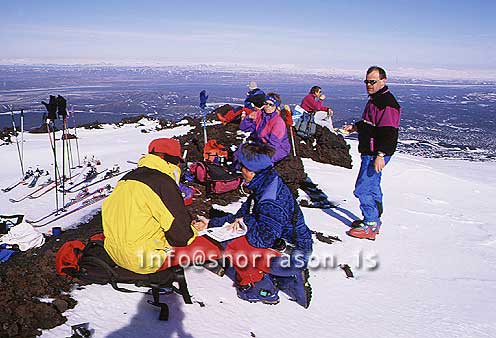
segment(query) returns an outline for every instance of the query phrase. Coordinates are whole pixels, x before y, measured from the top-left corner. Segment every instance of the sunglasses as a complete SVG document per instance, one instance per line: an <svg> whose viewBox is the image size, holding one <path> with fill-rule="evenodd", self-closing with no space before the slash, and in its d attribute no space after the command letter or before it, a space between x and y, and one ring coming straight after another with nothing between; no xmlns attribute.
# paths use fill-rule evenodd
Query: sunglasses
<svg viewBox="0 0 496 338"><path fill-rule="evenodd" d="M363 80L364 84L368 85L371 84L369 85L374 85L381 80L364 80L364 82Z"/></svg>
<svg viewBox="0 0 496 338"><path fill-rule="evenodd" d="M272 107L276 105L275 104L271 102L265 102L264 105Z"/></svg>

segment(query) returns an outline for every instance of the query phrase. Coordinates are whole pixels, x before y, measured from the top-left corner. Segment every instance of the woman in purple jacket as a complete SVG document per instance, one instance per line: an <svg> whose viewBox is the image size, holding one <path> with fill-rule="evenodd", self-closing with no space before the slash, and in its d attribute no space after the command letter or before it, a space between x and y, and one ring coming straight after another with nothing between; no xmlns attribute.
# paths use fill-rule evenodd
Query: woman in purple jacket
<svg viewBox="0 0 496 338"><path fill-rule="evenodd" d="M240 129L243 131L252 132L250 138L256 142L260 142L269 145L275 149L275 153L272 158L272 162L275 163L280 161L288 155L290 151L290 146L288 138L286 125L279 113L281 102L279 95L270 92L271 95L266 96L264 105L262 109L254 111L250 114L244 117L240 124Z"/></svg>

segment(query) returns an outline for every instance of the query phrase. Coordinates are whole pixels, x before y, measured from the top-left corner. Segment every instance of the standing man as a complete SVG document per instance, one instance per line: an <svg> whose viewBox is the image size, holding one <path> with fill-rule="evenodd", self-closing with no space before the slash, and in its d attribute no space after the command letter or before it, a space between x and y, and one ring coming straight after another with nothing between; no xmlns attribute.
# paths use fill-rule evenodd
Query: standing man
<svg viewBox="0 0 496 338"><path fill-rule="evenodd" d="M358 149L361 154L361 164L355 187L354 194L359 200L363 219L352 222L352 229L347 232L349 236L374 240L379 231L381 224L380 218L383 211L382 192L380 187L382 171L396 150L400 117L400 107L397 101L386 85L387 76L385 70L377 66L372 66L367 70L364 82L369 96L369 100L366 105L361 120L353 125L346 125L343 129L349 132L357 131L359 142Z"/></svg>

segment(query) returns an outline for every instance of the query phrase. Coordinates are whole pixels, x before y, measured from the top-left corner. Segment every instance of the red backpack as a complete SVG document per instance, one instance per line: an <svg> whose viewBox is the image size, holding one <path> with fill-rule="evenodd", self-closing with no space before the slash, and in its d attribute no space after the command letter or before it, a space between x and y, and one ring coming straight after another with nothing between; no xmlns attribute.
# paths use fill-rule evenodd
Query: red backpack
<svg viewBox="0 0 496 338"><path fill-rule="evenodd" d="M189 169L197 181L206 185L207 194L211 193L220 194L238 189L241 182L241 177L238 175L229 173L222 167L212 163L197 162L190 165Z"/></svg>
<svg viewBox="0 0 496 338"><path fill-rule="evenodd" d="M72 274L79 272L80 268L78 263L82 255L83 250L87 246L79 240L73 240L65 243L62 246L58 251L56 255L56 270L59 275L73 279L72 278Z"/></svg>
<svg viewBox="0 0 496 338"><path fill-rule="evenodd" d="M227 148L223 145L219 143L214 139L211 139L205 144L203 152L203 156L205 161L213 163L217 163L222 164L227 162L228 154Z"/></svg>

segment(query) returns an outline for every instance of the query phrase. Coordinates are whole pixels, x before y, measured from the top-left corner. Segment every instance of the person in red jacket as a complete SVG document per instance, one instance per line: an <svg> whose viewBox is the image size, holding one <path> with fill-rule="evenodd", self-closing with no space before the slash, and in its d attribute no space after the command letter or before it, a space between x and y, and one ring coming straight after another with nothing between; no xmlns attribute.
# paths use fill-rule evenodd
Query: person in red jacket
<svg viewBox="0 0 496 338"><path fill-rule="evenodd" d="M323 100L326 98L322 91L321 87L317 86L313 86L310 90L309 94L305 96L300 105L305 111L310 112L324 111L328 113L328 116L333 116L333 110L329 107L323 105Z"/></svg>

